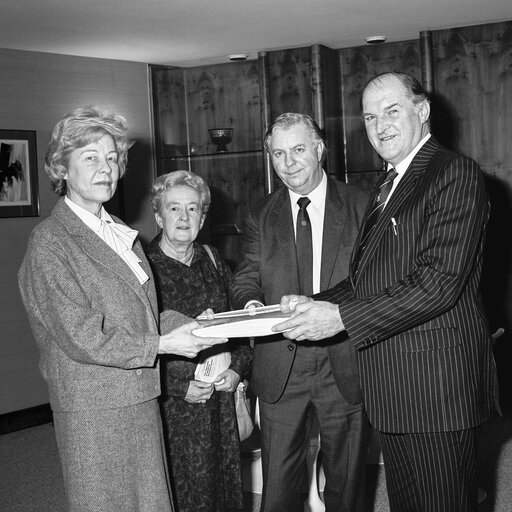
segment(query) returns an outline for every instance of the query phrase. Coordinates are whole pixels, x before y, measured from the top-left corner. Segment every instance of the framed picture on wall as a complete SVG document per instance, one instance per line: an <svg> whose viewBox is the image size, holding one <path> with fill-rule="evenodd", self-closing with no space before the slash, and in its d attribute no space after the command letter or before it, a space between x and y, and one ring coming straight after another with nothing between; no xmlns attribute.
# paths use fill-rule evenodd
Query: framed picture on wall
<svg viewBox="0 0 512 512"><path fill-rule="evenodd" d="M0 218L9 217L39 216L38 172L37 168L36 131L8 130L0 130Z"/></svg>

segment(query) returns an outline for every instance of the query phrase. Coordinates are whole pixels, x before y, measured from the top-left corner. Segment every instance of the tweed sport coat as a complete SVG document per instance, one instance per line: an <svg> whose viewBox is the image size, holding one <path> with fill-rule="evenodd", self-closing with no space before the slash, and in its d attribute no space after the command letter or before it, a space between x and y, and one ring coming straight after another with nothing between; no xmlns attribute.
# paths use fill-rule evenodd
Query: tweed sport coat
<svg viewBox="0 0 512 512"><path fill-rule="evenodd" d="M489 214L489 206L482 172L474 161L442 148L432 136L418 152L390 199L369 239L356 273L351 269L350 277L331 290L318 294L316 298L339 304L340 313L352 345L358 350L365 405L372 424L383 432L430 432L466 429L482 423L496 407L496 378L491 339L479 290L485 229Z"/></svg>
<svg viewBox="0 0 512 512"><path fill-rule="evenodd" d="M159 342L159 323L157 302L152 273L139 242L135 243L133 250L141 260L142 267L151 279L142 286L123 260L102 240L76 216L61 198L48 218L41 222L32 232L25 257L18 274L19 284L22 297L40 353L40 370L48 383L51 406L56 411L66 412L120 407L142 403L160 395L160 385L157 353ZM192 319L175 312L167 312L165 332Z"/></svg>
<svg viewBox="0 0 512 512"><path fill-rule="evenodd" d="M299 293L299 284L293 221L288 189L283 187L250 207L245 220L243 244L243 258L234 275L232 290L235 308L243 308L249 300L258 300L267 305L279 303L284 294ZM321 290L332 286L348 274L350 257L367 202L367 195L354 187L330 178L328 182L324 220L321 271ZM284 391L295 355L294 343L279 335L258 339L255 343L251 376L251 385L256 395L269 403L275 403ZM354 404L359 403L362 397L355 352L351 345L334 340L327 340L329 358L338 387L347 401Z"/></svg>

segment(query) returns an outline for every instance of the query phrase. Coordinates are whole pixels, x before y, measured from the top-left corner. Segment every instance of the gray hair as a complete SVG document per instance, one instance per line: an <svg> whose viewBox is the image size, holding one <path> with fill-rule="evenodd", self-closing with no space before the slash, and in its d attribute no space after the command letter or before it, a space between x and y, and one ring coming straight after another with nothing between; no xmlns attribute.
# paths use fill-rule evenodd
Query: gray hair
<svg viewBox="0 0 512 512"><path fill-rule="evenodd" d="M311 140L314 142L323 142L323 149L321 157L321 161L323 161L327 152L326 145L322 132L317 123L308 115L299 113L292 113L284 113L278 116L274 121L274 122L267 131L264 137L264 147L266 151L270 153L270 140L275 129L288 129L296 125L303 125L308 129L311 135Z"/></svg>
<svg viewBox="0 0 512 512"><path fill-rule="evenodd" d="M206 214L210 208L211 198L210 190L204 179L198 175L188 171L182 170L178 170L159 176L153 183L151 193L151 200L153 211L160 214L162 206L162 200L164 192L177 186L184 185L188 186L196 190L200 196L202 213Z"/></svg>
<svg viewBox="0 0 512 512"><path fill-rule="evenodd" d="M65 179L70 154L75 150L86 146L99 140L106 134L112 136L117 153L120 178L125 174L128 152L128 144L126 136L128 130L125 118L108 111L103 111L93 105L78 108L64 115L54 128L45 156L45 170L50 179L53 191L62 196L67 193L67 183Z"/></svg>

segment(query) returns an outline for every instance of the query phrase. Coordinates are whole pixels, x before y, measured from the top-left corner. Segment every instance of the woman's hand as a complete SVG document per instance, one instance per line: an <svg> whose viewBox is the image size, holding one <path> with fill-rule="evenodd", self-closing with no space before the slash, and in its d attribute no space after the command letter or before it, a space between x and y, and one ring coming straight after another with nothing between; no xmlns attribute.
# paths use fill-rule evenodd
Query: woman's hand
<svg viewBox="0 0 512 512"><path fill-rule="evenodd" d="M234 392L236 389L240 381L240 376L234 370L228 369L218 375L213 383L216 391Z"/></svg>
<svg viewBox="0 0 512 512"><path fill-rule="evenodd" d="M197 337L191 332L201 326L196 320L187 324L181 326L160 337L160 341L158 353L163 354L172 354L182 356L189 358L194 358L200 352L205 349L217 344L225 343L229 340L226 338Z"/></svg>
<svg viewBox="0 0 512 512"><path fill-rule="evenodd" d="M205 403L211 396L215 387L212 385L214 384L200 381L194 380L189 382L189 386L184 400L189 403Z"/></svg>
<svg viewBox="0 0 512 512"><path fill-rule="evenodd" d="M209 320L214 319L214 313L212 309L210 308L208 308L199 315L199 318L203 319L205 318Z"/></svg>

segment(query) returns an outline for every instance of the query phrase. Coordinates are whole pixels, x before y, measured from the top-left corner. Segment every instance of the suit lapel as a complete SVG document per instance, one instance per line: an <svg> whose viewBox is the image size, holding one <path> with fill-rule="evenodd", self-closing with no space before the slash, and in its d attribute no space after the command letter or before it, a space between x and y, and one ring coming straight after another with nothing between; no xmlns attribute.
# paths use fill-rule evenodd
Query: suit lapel
<svg viewBox="0 0 512 512"><path fill-rule="evenodd" d="M275 277L286 289L295 290L298 294L298 286L299 280L293 221L293 213L291 207L289 194L287 188L283 188L275 198L275 204L271 211L271 216L269 220L268 226L272 234L266 242L275 247L275 252L271 251L276 255L275 270Z"/></svg>
<svg viewBox="0 0 512 512"><path fill-rule="evenodd" d="M363 217L362 223L360 228L354 245L354 249L359 247L364 229L364 227L373 208L376 197L381 185L385 178L385 173L377 182L374 187L370 195L367 208ZM357 250L353 250L351 255L350 262L350 272L349 277L352 282L353 287L354 285L354 278L355 272L354 265L356 256L358 252ZM359 262L358 268L361 269L361 260Z"/></svg>
<svg viewBox="0 0 512 512"><path fill-rule="evenodd" d="M387 225L391 225L391 219L395 217L404 203L415 188L418 179L423 177L432 158L440 146L435 139L431 136L418 152L409 166L379 218L371 235L367 242L367 246L361 259L358 267L359 271L353 283L356 284L364 271L365 266L372 258L385 231Z"/></svg>
<svg viewBox="0 0 512 512"><path fill-rule="evenodd" d="M328 181L324 217L323 236L321 266L320 290L328 289L331 278L334 271L338 253L342 245L341 241L344 230L347 217L346 211L347 205L342 202L336 189L332 184L330 178Z"/></svg>

